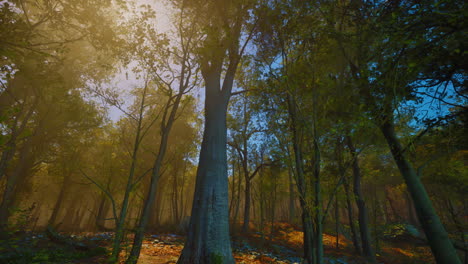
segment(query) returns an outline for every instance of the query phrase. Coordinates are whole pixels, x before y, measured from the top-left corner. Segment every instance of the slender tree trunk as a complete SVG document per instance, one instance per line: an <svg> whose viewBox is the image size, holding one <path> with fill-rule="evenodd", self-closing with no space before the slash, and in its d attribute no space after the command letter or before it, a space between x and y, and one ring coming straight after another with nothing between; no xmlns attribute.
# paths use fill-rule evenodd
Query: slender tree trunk
<svg viewBox="0 0 468 264"><path fill-rule="evenodd" d="M66 198L66 196L68 193L68 189L70 184L69 180L71 173L66 173L60 190L59 195L54 206L52 214L49 219L48 221L48 225L54 226L56 224L58 213L60 212L63 203Z"/></svg>
<svg viewBox="0 0 468 264"><path fill-rule="evenodd" d="M134 184L133 180L137 163L137 158L139 147L141 142L141 138L140 134L142 129L143 115L145 104L146 95L148 87L148 83L145 83L140 104L136 135L134 140L133 149L130 168L129 173L127 180L126 187L119 216L116 220L117 223L111 256L109 260L110 263L117 263L120 250L120 245L123 238L124 232L124 227L127 215L130 195Z"/></svg>
<svg viewBox="0 0 468 264"><path fill-rule="evenodd" d="M369 222L367 209L361 188L361 173L359 165L358 155L355 148L353 144L350 136L347 136L347 144L353 158L353 162L352 167L353 167L354 183L354 192L356 203L358 207L358 212L359 226L361 238L363 252L368 261L372 263L376 263L375 253L374 252L371 245L371 237L369 227Z"/></svg>
<svg viewBox="0 0 468 264"><path fill-rule="evenodd" d="M418 175L413 167L404 155L404 150L395 132L393 119L383 118L380 128L388 144L394 159L405 181L414 203L417 215L427 238L433 254L438 264L443 264L447 263L454 264L462 264L455 249L446 232L445 228L439 218L434 209L431 201Z"/></svg>
<svg viewBox="0 0 468 264"><path fill-rule="evenodd" d="M320 171L320 167L321 159L319 146L316 138L314 138L314 172L315 206L315 235L316 255L316 259L315 264L322 264L324 255L323 240L323 222L322 201L321 186Z"/></svg>
<svg viewBox="0 0 468 264"><path fill-rule="evenodd" d="M242 183L242 179L240 166L238 166L238 172L239 176L237 186L237 194L236 205L235 209L234 220L236 224L239 223L238 217L240 208L241 190Z"/></svg>
<svg viewBox="0 0 468 264"><path fill-rule="evenodd" d="M217 72L211 72L204 75L206 83L205 125L196 180L196 184L189 231L182 253L177 263L198 264L204 263L208 264L217 263L234 264L232 253L229 232L227 164L227 155L226 150L227 138L226 115L230 95L227 95L220 90L220 79Z"/></svg>
<svg viewBox="0 0 468 264"><path fill-rule="evenodd" d="M261 236L263 242L264 240L265 220L265 209L266 205L265 204L266 200L265 196L265 192L263 189L264 179L263 174L260 174L260 176L259 183L261 187L259 191L260 193L260 206L259 204L260 210L260 220Z"/></svg>
<svg viewBox="0 0 468 264"><path fill-rule="evenodd" d="M293 140L294 159L295 163L297 180L296 182L299 193L299 197L302 213L301 217L303 226L304 256L305 263L309 264L313 264L315 259L314 242L314 229L312 223L312 218L310 212L310 206L307 201L307 189L304 172L301 142L297 119L296 107L296 103L292 96L288 94L288 106L289 116L291 119L290 129L292 134Z"/></svg>
<svg viewBox="0 0 468 264"><path fill-rule="evenodd" d="M107 198L105 194L101 194L98 208L98 212L97 212L95 220L95 224L98 230L101 231L105 231L107 230L105 226L105 220L109 207L109 203L107 202L108 196Z"/></svg>
<svg viewBox="0 0 468 264"><path fill-rule="evenodd" d="M393 222L394 221L401 220L399 215L394 205L393 200L391 197L389 192L385 190L386 198L388 201L391 209L392 215L393 216L391 221Z"/></svg>
<svg viewBox="0 0 468 264"><path fill-rule="evenodd" d="M273 189L271 201L270 203L271 207L271 216L270 223L271 221L270 235L270 239L272 242L275 229L274 222L275 222L277 198L277 190L278 176L279 172L277 167L276 169L273 165L271 171L272 175L273 185Z"/></svg>
<svg viewBox="0 0 468 264"><path fill-rule="evenodd" d="M156 193L155 201L154 202L153 209L150 215L150 219L149 222L154 231L161 227L162 223L161 222L161 218L163 203L163 192L159 186L158 188L159 192L158 190ZM166 179L162 177L159 181L158 185L163 187L166 183Z"/></svg>
<svg viewBox="0 0 468 264"><path fill-rule="evenodd" d="M295 201L294 182L292 168L288 168L289 184L289 221L292 223L294 223L295 217Z"/></svg>
<svg viewBox="0 0 468 264"><path fill-rule="evenodd" d="M179 223L181 223L185 218L185 213L187 201L186 203L186 197L188 196L185 192L186 177L187 171L187 161L184 161L184 170L183 170L181 186L180 195L181 202L180 209L180 216Z"/></svg>
<svg viewBox="0 0 468 264"><path fill-rule="evenodd" d="M76 232L80 232L81 230L81 223L83 218L84 212L83 213L81 207L75 211L75 214L73 218L72 225L72 231Z"/></svg>
<svg viewBox="0 0 468 264"><path fill-rule="evenodd" d="M387 203L386 197L384 195L383 200L381 204L381 210L382 216L384 220L384 225L388 225L389 221L389 217Z"/></svg>
<svg viewBox="0 0 468 264"><path fill-rule="evenodd" d="M351 200L349 190L349 184L346 176L344 179L344 186L346 197L347 206L348 214L348 220L350 227L352 238L353 243L356 253L360 255L362 254L359 242L358 241L357 233L356 228L354 224L354 220L353 217L354 217L352 201Z"/></svg>
<svg viewBox="0 0 468 264"><path fill-rule="evenodd" d="M33 222L31 226L31 232L35 233L38 221L40 218L42 210L42 204L38 204L40 205L37 205L33 214L32 213L32 218L31 218Z"/></svg>
<svg viewBox="0 0 468 264"><path fill-rule="evenodd" d="M335 223L336 241L336 249L339 249L339 209L338 204L339 204L338 200L338 196L335 196Z"/></svg>
<svg viewBox="0 0 468 264"><path fill-rule="evenodd" d="M235 188L235 182L236 178L235 176L236 162L234 158L232 166L232 175L230 195L229 206L229 214L231 218L235 200L235 193L236 195ZM234 154L235 156L235 152L233 152ZM232 218L233 220L235 219L233 218Z"/></svg>
<svg viewBox="0 0 468 264"><path fill-rule="evenodd" d="M378 212L380 206L379 204L379 200L378 200L376 187L374 184L374 198L372 203L373 205L373 215L374 219L373 224L374 235L373 235L375 242L375 248L376 252L380 252L380 243L379 238L380 236L379 231Z"/></svg>
<svg viewBox="0 0 468 264"><path fill-rule="evenodd" d="M173 223L176 224L178 223L179 219L179 201L178 196L179 198L178 191L178 177L179 167L176 167L174 172L172 184L173 185L172 196L172 209Z"/></svg>
<svg viewBox="0 0 468 264"><path fill-rule="evenodd" d="M159 150L156 160L153 167L151 180L150 183L149 191L144 202L142 214L140 215L140 219L136 230L131 252L125 264L132 264L137 263L141 249L142 244L145 230L149 221L151 213L152 212L155 199L156 192L158 185L157 186L160 176L160 172L167 147L168 136L173 123L180 99L178 96L177 101L173 107L171 115L168 120L167 125L163 128Z"/></svg>
<svg viewBox="0 0 468 264"><path fill-rule="evenodd" d="M244 205L244 218L242 231L244 232L248 232L249 228L251 205L251 183L247 173L247 175L245 178L245 187L244 200L245 198Z"/></svg>

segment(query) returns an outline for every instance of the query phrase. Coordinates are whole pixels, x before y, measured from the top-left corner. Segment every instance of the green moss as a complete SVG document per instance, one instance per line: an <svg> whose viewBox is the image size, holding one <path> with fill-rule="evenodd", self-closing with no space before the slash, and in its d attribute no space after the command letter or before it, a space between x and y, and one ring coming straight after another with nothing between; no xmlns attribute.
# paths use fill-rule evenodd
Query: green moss
<svg viewBox="0 0 468 264"><path fill-rule="evenodd" d="M212 264L223 264L223 259L224 259L222 255L215 253L211 253L210 258Z"/></svg>
<svg viewBox="0 0 468 264"><path fill-rule="evenodd" d="M66 246L56 245L45 240L41 240L40 247L36 247L37 241L33 241L27 243L13 239L8 241L0 241L0 263L22 264L57 263L67 263L78 260L107 254L107 250L101 247L97 247L86 251L82 251Z"/></svg>

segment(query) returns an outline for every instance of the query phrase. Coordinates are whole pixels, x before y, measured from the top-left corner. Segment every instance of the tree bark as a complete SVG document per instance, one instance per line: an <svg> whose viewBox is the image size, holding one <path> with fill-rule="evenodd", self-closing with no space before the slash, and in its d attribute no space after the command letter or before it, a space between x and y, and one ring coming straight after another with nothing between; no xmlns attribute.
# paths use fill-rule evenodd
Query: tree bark
<svg viewBox="0 0 468 264"><path fill-rule="evenodd" d="M177 263L183 263L198 264L225 263L229 264L234 263L229 234L228 195L227 160L227 134L226 117L229 98L220 88L220 78L217 72L211 72L204 75L206 84L205 113L205 124L197 174L194 198L187 240L181 255Z"/></svg>
<svg viewBox="0 0 468 264"><path fill-rule="evenodd" d="M462 264L453 245L449 238L444 226L435 211L431 201L416 171L404 155L404 150L396 134L393 122L393 118L384 117L380 126L380 128L388 144L394 159L404 179L413 200L418 218L425 233L432 251L437 263L442 264L448 263L455 264Z"/></svg>

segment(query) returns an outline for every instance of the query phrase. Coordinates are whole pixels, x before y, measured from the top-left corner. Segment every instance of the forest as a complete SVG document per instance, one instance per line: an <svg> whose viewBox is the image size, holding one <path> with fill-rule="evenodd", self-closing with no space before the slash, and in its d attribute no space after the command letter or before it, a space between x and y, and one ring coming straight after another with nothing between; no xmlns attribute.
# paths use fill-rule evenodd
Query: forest
<svg viewBox="0 0 468 264"><path fill-rule="evenodd" d="M231 264L236 263L371 264L468 264L468 50L468 2L455 0L82 0L0 0L0 263L124 263Z"/></svg>

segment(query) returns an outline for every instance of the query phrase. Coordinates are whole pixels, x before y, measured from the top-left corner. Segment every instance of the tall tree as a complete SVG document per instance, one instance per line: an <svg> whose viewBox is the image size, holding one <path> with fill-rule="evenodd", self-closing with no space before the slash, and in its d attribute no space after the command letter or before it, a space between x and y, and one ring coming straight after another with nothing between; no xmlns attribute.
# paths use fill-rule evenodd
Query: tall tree
<svg viewBox="0 0 468 264"><path fill-rule="evenodd" d="M237 150L245 182L244 197L244 218L242 231L246 233L249 229L251 205L251 194L252 182L258 173L262 166L264 166L262 159L253 167L251 167L254 162L253 155L255 150L253 149L252 142L255 138L255 134L260 133L258 126L253 123L255 117L250 100L247 96L243 96L240 100L236 102L237 104L232 114L235 121L230 123L231 128L232 140L228 143ZM249 88L242 85L247 91ZM237 125L233 123L237 121Z"/></svg>
<svg viewBox="0 0 468 264"><path fill-rule="evenodd" d="M251 37L252 32L247 36L244 45L239 44L249 20L250 11L253 7L253 1L193 1L186 4L194 19L194 23L204 34L198 56L202 74L205 84L205 123L198 167L194 198L188 236L178 263L234 263L229 234L228 190L227 165L227 132L226 117L237 68L248 41ZM200 14L209 14L201 17Z"/></svg>
<svg viewBox="0 0 468 264"><path fill-rule="evenodd" d="M419 220L427 237L437 263L461 263L441 221L434 208L416 170L407 157L408 147L402 144L395 129L395 124L399 117L395 112L401 109L401 103L413 99L418 87L424 90L450 81L455 85L461 83L455 77L456 73L465 74L458 65L460 58L447 53L447 44L451 43L460 44L459 40L453 39L463 30L458 26L462 17L459 12L453 12L455 3L440 4L430 1L422 5L408 1L395 4L380 3L368 4L363 2L347 5L348 14L354 14L347 18L353 25L347 31L330 24L332 30L339 33L337 39L344 57L348 60L355 87L363 99L359 103L363 105L381 131L387 142L393 157L404 179L414 203ZM413 19L415 13L423 17L426 22L423 27L418 26L420 22ZM447 10L453 15L448 24L440 22L446 19ZM344 44L352 40L353 45ZM420 59L423 51L425 60ZM444 58L439 56L445 54Z"/></svg>
<svg viewBox="0 0 468 264"><path fill-rule="evenodd" d="M149 221L154 205L158 183L166 153L168 146L168 142L171 130L179 114L180 108L191 101L184 100L184 96L191 91L197 83L197 73L192 56L197 34L194 29L185 24L187 14L184 5L181 5L176 17L176 35L180 44L170 47L164 46L168 41L164 35L157 36L154 28L151 28L150 23L142 23L136 26L142 33L148 30L148 35L153 35L152 44L153 51L149 51L143 47L138 48L140 54L146 67L150 68L150 72L155 78L155 82L158 83L160 89L164 91L167 97L165 104L162 110L162 116L160 122L160 143L157 151L157 155L152 168L149 188L145 198L142 211L136 229L131 251L126 261L127 264L132 263L137 263L142 245L145 231ZM167 48L172 49L174 56L161 61L156 60L164 56ZM141 40L141 35L136 38ZM176 66L170 65L174 62Z"/></svg>

